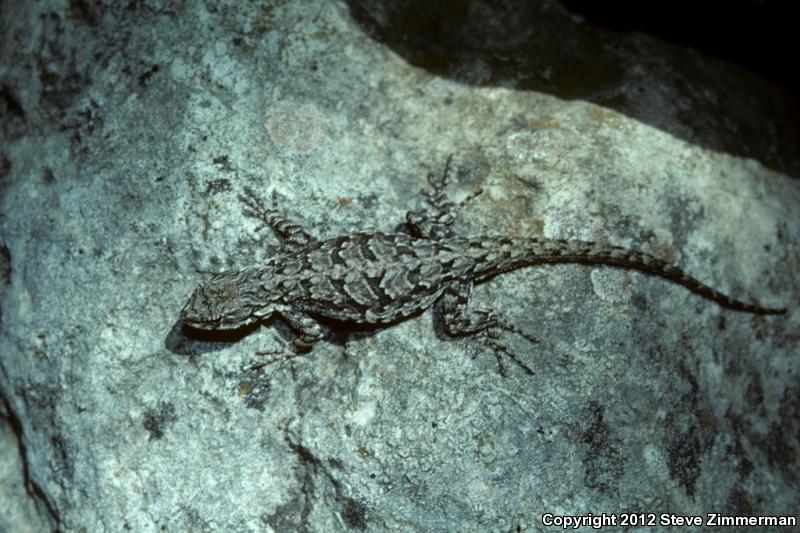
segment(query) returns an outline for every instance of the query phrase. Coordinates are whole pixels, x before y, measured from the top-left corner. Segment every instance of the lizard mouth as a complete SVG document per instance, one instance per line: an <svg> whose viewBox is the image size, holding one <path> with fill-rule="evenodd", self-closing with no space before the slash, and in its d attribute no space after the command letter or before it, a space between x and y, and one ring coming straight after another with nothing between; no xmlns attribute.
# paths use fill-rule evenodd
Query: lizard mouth
<svg viewBox="0 0 800 533"><path fill-rule="evenodd" d="M224 322L222 316L215 316L208 314L201 314L192 309L188 303L187 306L180 312L180 319L183 325L187 326L193 329L204 330L210 330L229 329Z"/></svg>
<svg viewBox="0 0 800 533"><path fill-rule="evenodd" d="M228 317L220 316L211 316L205 315L199 316L190 309L184 309L180 315L180 320L183 326L194 330L209 331L234 331L249 327L258 322L257 318L249 316L245 318L240 318L232 319Z"/></svg>
<svg viewBox="0 0 800 533"><path fill-rule="evenodd" d="M180 320L183 325L194 329L207 330L218 328L220 321L206 317L200 317L195 313L193 313L188 303L180 313Z"/></svg>
<svg viewBox="0 0 800 533"><path fill-rule="evenodd" d="M183 326L193 329L208 331L218 329L218 327L215 323L211 323L207 321L200 321L190 320L182 318L181 323L182 321Z"/></svg>

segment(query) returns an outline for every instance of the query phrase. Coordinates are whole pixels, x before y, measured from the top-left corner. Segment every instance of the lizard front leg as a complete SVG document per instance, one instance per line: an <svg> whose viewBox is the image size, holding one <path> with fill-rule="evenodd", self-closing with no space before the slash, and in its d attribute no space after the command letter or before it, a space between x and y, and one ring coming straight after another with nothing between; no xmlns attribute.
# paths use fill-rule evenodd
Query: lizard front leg
<svg viewBox="0 0 800 533"><path fill-rule="evenodd" d="M450 180L450 170L453 157L452 153L447 159L444 170L439 177L430 172L426 178L432 190L428 191L421 191L431 209L410 210L406 216L406 224L412 234L417 237L431 239L443 239L453 235L452 224L457 218L457 209L481 193L480 189L458 204L448 200L445 190Z"/></svg>
<svg viewBox="0 0 800 533"><path fill-rule="evenodd" d="M472 288L472 282L466 281L456 281L449 284L442 295L443 328L446 334L455 337L473 335L483 333L484 342L494 350L497 361L499 373L505 377L506 373L501 354L504 354L529 375L534 375L533 370L520 360L517 355L510 350L500 338L500 334L503 330L515 333L532 342L538 342L535 338L523 332L515 326L506 322L503 318L490 311L481 309L469 309L469 299Z"/></svg>
<svg viewBox="0 0 800 533"><path fill-rule="evenodd" d="M316 240L311 236L299 225L280 214L274 207L268 207L262 198L257 195L252 189L246 187L243 194L239 194L239 199L247 207L241 211L246 216L257 219L263 223L257 230L267 227L271 228L280 239L288 250L300 249ZM273 190L273 206L276 204L277 195Z"/></svg>
<svg viewBox="0 0 800 533"><path fill-rule="evenodd" d="M310 351L315 343L321 340L324 336L324 331L320 324L311 317L299 311L291 309L281 309L274 313L285 322L298 334L290 343L284 343L282 350L256 352L259 356L269 355L273 357L248 365L248 370L255 370L276 362L288 360L302 355Z"/></svg>

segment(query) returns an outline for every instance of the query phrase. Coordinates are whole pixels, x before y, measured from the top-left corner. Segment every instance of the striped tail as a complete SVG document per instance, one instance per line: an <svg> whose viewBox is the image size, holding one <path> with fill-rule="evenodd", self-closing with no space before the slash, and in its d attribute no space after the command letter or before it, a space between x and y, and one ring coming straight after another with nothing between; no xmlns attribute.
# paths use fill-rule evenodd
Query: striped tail
<svg viewBox="0 0 800 533"><path fill-rule="evenodd" d="M787 313L785 309L763 307L755 303L747 303L730 297L702 283L676 266L645 253L607 244L588 241L544 239L485 237L472 244L470 252L478 263L475 269L475 281L483 281L503 272L540 264L568 263L598 265L637 270L647 274L658 276L678 284L703 297L729 309L762 315L775 315Z"/></svg>

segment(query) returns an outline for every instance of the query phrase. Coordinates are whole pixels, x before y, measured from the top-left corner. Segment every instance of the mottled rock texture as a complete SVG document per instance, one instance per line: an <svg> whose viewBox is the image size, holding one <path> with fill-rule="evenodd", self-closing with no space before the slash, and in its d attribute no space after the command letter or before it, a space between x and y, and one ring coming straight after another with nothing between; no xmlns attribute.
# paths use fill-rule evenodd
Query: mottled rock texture
<svg viewBox="0 0 800 533"><path fill-rule="evenodd" d="M455 3L460 10L403 12L371 2L23 2L0 15L0 381L3 444L0 529L40 531L539 531L543 513L792 514L800 505L800 386L800 281L800 187L791 110L777 88L733 66L636 34L608 34L587 25L551 1L510 17L507 3ZM455 154L452 193L457 200L483 189L462 211L458 232L600 240L648 251L735 297L790 308L786 316L762 317L725 310L665 281L622 270L567 265L516 270L476 289L475 304L495 309L541 342L508 339L537 376L509 367L509 377L499 377L493 356L470 339L450 340L435 330L431 312L379 331L334 332L305 357L252 374L241 369L261 351L275 350L290 332L279 322L232 337L188 338L176 320L194 286L213 272L246 266L267 258L277 239L242 216L237 194L246 186L283 196L283 208L317 236L367 229L395 230L408 209L419 208L427 171L439 171L449 153Z"/></svg>

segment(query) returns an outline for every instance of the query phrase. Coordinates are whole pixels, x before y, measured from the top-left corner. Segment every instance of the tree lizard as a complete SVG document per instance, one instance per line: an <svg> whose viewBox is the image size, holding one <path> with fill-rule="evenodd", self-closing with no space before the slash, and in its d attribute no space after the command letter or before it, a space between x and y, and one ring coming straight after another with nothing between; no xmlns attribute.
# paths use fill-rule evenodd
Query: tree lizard
<svg viewBox="0 0 800 533"><path fill-rule="evenodd" d="M281 250L262 265L217 274L199 285L181 311L183 325L202 330L232 330L279 316L297 334L291 348L282 354L285 359L306 352L325 335L320 319L371 327L397 323L440 303L443 329L447 335L455 337L479 334L494 352L501 375L505 375L502 353L530 375L534 372L507 347L500 335L504 330L537 341L492 311L470 307L469 302L472 286L515 269L542 264L571 263L599 265L636 270L670 280L719 305L732 310L763 315L785 314L786 309L768 308L734 299L708 286L673 265L645 253L598 242L542 238L484 236L468 238L456 235L452 229L458 205L447 200L444 190L449 180L450 157L441 176L428 175L430 191L422 191L430 208L406 213L408 233L354 232L320 240L311 236L300 226L282 216L275 208L275 194L271 208L249 188L240 196L246 216L258 219L263 227L270 227L282 241Z"/></svg>

